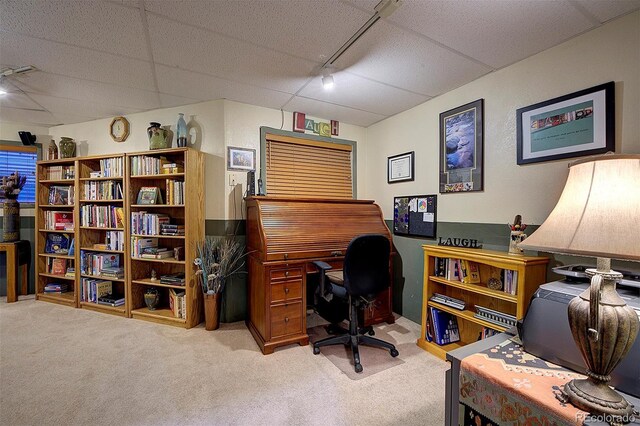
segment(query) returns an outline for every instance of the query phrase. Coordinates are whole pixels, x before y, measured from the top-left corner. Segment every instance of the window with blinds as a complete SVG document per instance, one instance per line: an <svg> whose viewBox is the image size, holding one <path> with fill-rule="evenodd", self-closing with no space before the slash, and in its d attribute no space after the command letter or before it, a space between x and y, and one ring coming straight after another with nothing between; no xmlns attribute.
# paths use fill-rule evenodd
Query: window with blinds
<svg viewBox="0 0 640 426"><path fill-rule="evenodd" d="M27 181L19 195L17 200L21 203L35 203L36 181L35 177L36 169L36 162L38 158L37 148L33 146L0 145L0 177L8 176L17 171L22 175L27 176ZM0 197L0 202L4 202L4 198Z"/></svg>
<svg viewBox="0 0 640 426"><path fill-rule="evenodd" d="M279 135L267 134L265 150L266 186L266 192L268 196L279 197L343 198L348 199L353 198L352 160L352 146L350 145L302 139Z"/></svg>

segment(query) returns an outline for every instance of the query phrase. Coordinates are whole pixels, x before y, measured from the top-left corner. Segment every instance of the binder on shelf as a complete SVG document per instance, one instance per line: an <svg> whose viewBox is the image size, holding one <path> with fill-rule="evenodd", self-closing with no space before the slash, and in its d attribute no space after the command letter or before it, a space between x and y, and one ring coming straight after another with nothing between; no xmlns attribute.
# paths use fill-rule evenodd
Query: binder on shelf
<svg viewBox="0 0 640 426"><path fill-rule="evenodd" d="M435 342L439 345L443 345L456 342L460 340L459 330L457 321L457 317L448 313L435 308L431 308L431 318L434 331L433 335Z"/></svg>

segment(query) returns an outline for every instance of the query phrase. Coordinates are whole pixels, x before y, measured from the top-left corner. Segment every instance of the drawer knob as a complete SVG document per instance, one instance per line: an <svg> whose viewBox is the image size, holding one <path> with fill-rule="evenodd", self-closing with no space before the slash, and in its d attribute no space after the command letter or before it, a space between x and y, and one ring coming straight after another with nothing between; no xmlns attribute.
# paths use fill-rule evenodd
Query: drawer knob
<svg viewBox="0 0 640 426"><path fill-rule="evenodd" d="M289 322L289 318L287 317L285 317L284 321L287 322Z"/></svg>
<svg viewBox="0 0 640 426"><path fill-rule="evenodd" d="M288 254L285 253L284 255L284 259L287 260L288 258Z"/></svg>
<svg viewBox="0 0 640 426"><path fill-rule="evenodd" d="M285 294L288 294L289 292L289 288L285 288L284 290Z"/></svg>
<svg viewBox="0 0 640 426"><path fill-rule="evenodd" d="M289 277L287 276L289 276L289 271L285 271L285 276Z"/></svg>

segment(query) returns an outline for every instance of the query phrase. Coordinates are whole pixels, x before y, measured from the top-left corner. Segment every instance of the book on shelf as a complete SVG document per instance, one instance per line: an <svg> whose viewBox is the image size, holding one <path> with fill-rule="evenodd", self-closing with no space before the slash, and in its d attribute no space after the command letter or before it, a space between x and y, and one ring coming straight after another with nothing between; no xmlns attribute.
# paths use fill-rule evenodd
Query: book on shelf
<svg viewBox="0 0 640 426"><path fill-rule="evenodd" d="M47 171L45 175L47 180L59 180L74 179L75 175L75 167L72 165L68 166L51 166L47 167Z"/></svg>
<svg viewBox="0 0 640 426"><path fill-rule="evenodd" d="M47 284L46 284L43 289L44 293L63 293L68 291L68 285L64 283L58 283L52 282Z"/></svg>
<svg viewBox="0 0 640 426"><path fill-rule="evenodd" d="M498 311L488 308L476 305L476 312L474 315L475 318L481 319L494 324L507 328L511 327L516 325L516 317L510 314Z"/></svg>
<svg viewBox="0 0 640 426"><path fill-rule="evenodd" d="M73 212L71 211L44 211L44 229L53 230L74 230Z"/></svg>
<svg viewBox="0 0 640 426"><path fill-rule="evenodd" d="M51 261L50 274L57 275L64 275L66 274L67 266L67 259L57 258L49 258Z"/></svg>
<svg viewBox="0 0 640 426"><path fill-rule="evenodd" d="M167 214L151 213L144 211L137 212L131 212L131 233L141 235L161 235L162 226L170 223L170 218Z"/></svg>
<svg viewBox="0 0 640 426"><path fill-rule="evenodd" d="M116 279L120 279L124 278L124 268L122 267L108 267L100 270L100 276Z"/></svg>
<svg viewBox="0 0 640 426"><path fill-rule="evenodd" d="M49 205L74 205L74 186L62 186L54 185L49 188Z"/></svg>
<svg viewBox="0 0 640 426"><path fill-rule="evenodd" d="M478 263L463 259L459 259L460 271L460 276L463 283L475 284L480 283L480 275Z"/></svg>
<svg viewBox="0 0 640 426"><path fill-rule="evenodd" d="M123 200L123 195L122 184L117 181L106 180L108 181L89 181L84 183L84 194L83 199L88 200Z"/></svg>
<svg viewBox="0 0 640 426"><path fill-rule="evenodd" d="M123 228L124 226L122 220L124 216L123 208L119 206L87 204L80 207L80 216L81 226L87 227L106 228Z"/></svg>
<svg viewBox="0 0 640 426"><path fill-rule="evenodd" d="M169 290L169 306L171 311L176 318L186 318L185 299L185 291L177 291L171 287Z"/></svg>
<svg viewBox="0 0 640 426"><path fill-rule="evenodd" d="M68 254L69 252L70 244L72 240L68 234L60 233L48 233L46 237L45 248L45 253L52 254Z"/></svg>
<svg viewBox="0 0 640 426"><path fill-rule="evenodd" d="M141 187L138 193L136 204L144 205L148 205L163 204L162 194L159 187Z"/></svg>
<svg viewBox="0 0 640 426"><path fill-rule="evenodd" d="M103 271L108 270L111 268L120 268L120 255L116 254L100 253L86 251L82 251L80 259L80 270L82 274L91 275L103 275Z"/></svg>
<svg viewBox="0 0 640 426"><path fill-rule="evenodd" d="M161 284L184 285L185 283L185 273L181 272L183 273L178 273L162 275L160 277L160 282Z"/></svg>
<svg viewBox="0 0 640 426"><path fill-rule="evenodd" d="M437 293L434 293L429 300L448 306L452 307L459 310L465 310L466 304L464 300L459 299Z"/></svg>
<svg viewBox="0 0 640 426"><path fill-rule="evenodd" d="M70 256L74 256L75 254L75 238L71 238L71 240L68 251L68 255Z"/></svg>
<svg viewBox="0 0 640 426"><path fill-rule="evenodd" d="M460 276L459 259L448 258L445 262L446 268L446 279L453 281L460 281Z"/></svg>
<svg viewBox="0 0 640 426"><path fill-rule="evenodd" d="M138 155L130 158L130 167L132 176L153 175L161 174L162 169L162 165L170 163L167 158L163 156L155 157L143 155Z"/></svg>
<svg viewBox="0 0 640 426"><path fill-rule="evenodd" d="M112 293L113 289L113 284L111 281L102 279L94 278L88 278L84 277L86 278L82 278L80 296L80 301L85 302L97 303L99 297Z"/></svg>
<svg viewBox="0 0 640 426"><path fill-rule="evenodd" d="M503 286L502 291L508 294L515 295L517 294L518 272L513 270L506 269L502 271L502 280Z"/></svg>
<svg viewBox="0 0 640 426"><path fill-rule="evenodd" d="M156 238L134 237L131 237L131 257L139 257L143 249L151 247L158 247L158 239Z"/></svg>
<svg viewBox="0 0 640 426"><path fill-rule="evenodd" d="M109 293L105 295L98 297L98 302L96 303L114 307L121 306L125 304L125 297L122 295Z"/></svg>
<svg viewBox="0 0 640 426"><path fill-rule="evenodd" d="M124 161L122 157L113 157L113 158L100 159L100 174L104 177L122 177L124 169Z"/></svg>
<svg viewBox="0 0 640 426"><path fill-rule="evenodd" d="M74 278L75 276L75 268L73 267L67 267L67 269L65 275L67 277Z"/></svg>
<svg viewBox="0 0 640 426"><path fill-rule="evenodd" d="M491 328L487 327L482 327L482 329L479 335L478 340L482 340L484 339L500 333L500 332Z"/></svg>
<svg viewBox="0 0 640 426"><path fill-rule="evenodd" d="M437 345L443 345L456 342L460 340L459 330L457 321L457 317L441 310L431 307L430 309L431 319L433 327L433 339Z"/></svg>
<svg viewBox="0 0 640 426"><path fill-rule="evenodd" d="M150 253L144 253L139 256L139 258L144 259L162 259L169 258L173 257L173 251L168 250L166 251L162 251L154 254Z"/></svg>

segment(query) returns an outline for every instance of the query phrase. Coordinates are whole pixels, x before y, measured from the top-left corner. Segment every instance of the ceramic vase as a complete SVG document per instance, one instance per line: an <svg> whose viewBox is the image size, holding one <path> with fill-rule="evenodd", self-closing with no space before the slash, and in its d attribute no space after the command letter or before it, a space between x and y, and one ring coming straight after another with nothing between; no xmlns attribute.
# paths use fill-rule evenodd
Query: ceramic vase
<svg viewBox="0 0 640 426"><path fill-rule="evenodd" d="M519 247L519 244L526 238L526 234L522 231L511 231L510 235L509 248L509 254L523 254L523 249Z"/></svg>
<svg viewBox="0 0 640 426"><path fill-rule="evenodd" d="M187 147L187 127L186 123L184 119L184 114L179 112L179 117L177 123L176 130L177 136L177 147Z"/></svg>
<svg viewBox="0 0 640 426"><path fill-rule="evenodd" d="M149 310L153 311L154 310L155 310L159 302L160 298L159 293L157 289L153 287L149 287L145 292L144 295L144 299L145 303Z"/></svg>
<svg viewBox="0 0 640 426"><path fill-rule="evenodd" d="M219 329L220 306L221 300L221 293L205 293L204 296L205 325L205 329L209 331Z"/></svg>
<svg viewBox="0 0 640 426"><path fill-rule="evenodd" d="M54 140L51 140L51 141L48 148L48 158L49 160L53 160L58 158L58 148Z"/></svg>
<svg viewBox="0 0 640 426"><path fill-rule="evenodd" d="M76 153L76 144L72 138L66 137L62 137L60 143L59 141L59 146L60 158L70 158L75 157Z"/></svg>
<svg viewBox="0 0 640 426"><path fill-rule="evenodd" d="M9 242L18 241L20 238L20 205L18 201L14 199L5 199L3 207L4 211L3 220L3 242Z"/></svg>
<svg viewBox="0 0 640 426"><path fill-rule="evenodd" d="M168 137L168 130L161 128L161 124L156 122L150 122L150 125L147 129L149 140L149 150L169 148L171 147L171 141Z"/></svg>

